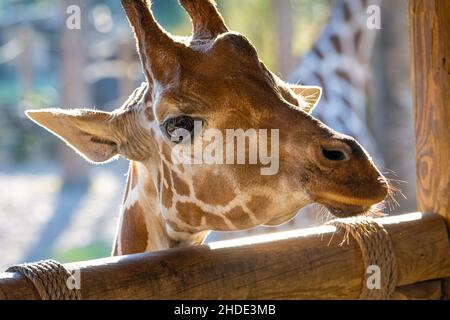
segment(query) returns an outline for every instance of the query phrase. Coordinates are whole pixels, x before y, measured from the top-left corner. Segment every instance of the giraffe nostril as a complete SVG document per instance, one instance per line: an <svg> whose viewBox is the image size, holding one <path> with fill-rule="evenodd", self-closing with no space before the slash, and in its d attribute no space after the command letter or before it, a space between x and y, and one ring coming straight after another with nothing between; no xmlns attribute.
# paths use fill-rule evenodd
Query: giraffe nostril
<svg viewBox="0 0 450 320"><path fill-rule="evenodd" d="M349 156L346 151L335 148L331 149L322 147L322 155L328 160L337 162L340 161L345 161L349 160Z"/></svg>

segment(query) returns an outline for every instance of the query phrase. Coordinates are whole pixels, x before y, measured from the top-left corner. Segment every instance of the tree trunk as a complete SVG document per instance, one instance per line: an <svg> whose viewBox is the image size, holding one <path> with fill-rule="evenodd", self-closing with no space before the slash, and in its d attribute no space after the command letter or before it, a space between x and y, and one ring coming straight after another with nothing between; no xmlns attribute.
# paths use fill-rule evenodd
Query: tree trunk
<svg viewBox="0 0 450 320"><path fill-rule="evenodd" d="M410 81L409 60L409 51L407 1L382 1L382 29L379 35L379 41L375 55L374 80L375 84L371 99L374 107L370 110L372 114L369 116L375 137L385 160L385 166L384 171L389 178L404 181L400 182L392 181L408 199L398 194L396 198L400 205L395 211L404 212L414 211L416 207L415 194L415 154Z"/></svg>
<svg viewBox="0 0 450 320"><path fill-rule="evenodd" d="M61 56L61 108L80 108L89 106L89 89L83 77L83 72L85 65L85 54L86 50L84 40L83 27L86 27L81 23L81 29L68 29L66 25L66 20L68 16L66 9L71 5L76 5L81 7L85 4L83 0L64 0L61 6L62 18L63 16L60 36ZM88 163L72 150L62 143L59 146L59 156L63 171L63 179L65 185L80 184L87 184L89 177L89 167Z"/></svg>
<svg viewBox="0 0 450 320"><path fill-rule="evenodd" d="M276 44L274 47L276 59L276 67L278 72L282 78L286 78L291 73L295 63L293 55L293 30L292 5L291 0L272 0L272 5L274 14L276 30L275 35Z"/></svg>

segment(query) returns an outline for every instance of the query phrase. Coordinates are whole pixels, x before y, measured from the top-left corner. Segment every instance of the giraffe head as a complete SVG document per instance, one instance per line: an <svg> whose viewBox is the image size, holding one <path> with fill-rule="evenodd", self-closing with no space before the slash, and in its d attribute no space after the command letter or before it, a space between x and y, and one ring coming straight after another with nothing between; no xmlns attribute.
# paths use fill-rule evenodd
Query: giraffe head
<svg viewBox="0 0 450 320"><path fill-rule="evenodd" d="M277 225L293 217L300 208L311 203L320 203L338 216L360 214L385 198L388 188L386 181L364 149L351 137L339 134L312 117L310 113L321 96L321 88L289 85L268 70L247 38L228 29L212 0L179 0L192 19L193 34L189 39L171 36L159 26L145 0L121 0L134 32L146 80L120 108L111 113L83 109L69 110L51 109L26 112L30 118L61 138L88 160L95 163L106 162L120 155L134 162L142 190L139 196L155 198L168 229L175 233L194 233L206 230L240 230L262 225ZM267 138L266 150L277 151L274 158L278 163L275 174L261 174L262 159L250 164L248 160L243 164L210 163L187 163L175 161L174 149L184 142L183 148L189 148L201 138L200 149L204 152L213 142L226 147L226 140L205 138L205 131L212 129L226 137L226 129L256 130L265 129L273 134ZM250 152L250 142L241 150L234 150L232 155L238 157L240 151ZM194 135L196 122L201 124L200 136ZM188 136L193 138L188 145L184 143Z"/></svg>

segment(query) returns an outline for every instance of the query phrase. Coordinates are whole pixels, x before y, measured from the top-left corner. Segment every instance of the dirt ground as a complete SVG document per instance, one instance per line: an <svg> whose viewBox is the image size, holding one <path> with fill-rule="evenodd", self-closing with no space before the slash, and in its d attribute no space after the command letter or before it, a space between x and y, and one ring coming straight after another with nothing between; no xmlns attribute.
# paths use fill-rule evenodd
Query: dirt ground
<svg viewBox="0 0 450 320"><path fill-rule="evenodd" d="M11 264L48 258L49 252L62 251L76 247L83 247L95 242L112 243L118 211L121 201L125 177L105 168L94 171L91 185L85 190L74 188L61 189L61 181L57 172L49 168L16 168L12 170L0 170L0 248L2 253L0 259L0 270L4 269Z"/></svg>

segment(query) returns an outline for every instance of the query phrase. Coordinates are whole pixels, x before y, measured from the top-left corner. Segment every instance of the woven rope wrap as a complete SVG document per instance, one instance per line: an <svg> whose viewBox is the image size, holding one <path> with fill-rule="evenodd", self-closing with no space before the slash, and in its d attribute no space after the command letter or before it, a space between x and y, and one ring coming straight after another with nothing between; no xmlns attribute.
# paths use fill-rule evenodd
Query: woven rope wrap
<svg viewBox="0 0 450 320"><path fill-rule="evenodd" d="M362 253L364 265L364 275L369 267L374 265L380 267L381 289L370 289L366 282L366 276L364 281L360 296L360 300L376 300L389 299L392 295L396 286L398 274L396 260L391 240L389 235L383 226L370 217L353 217L349 218L336 219L328 222L327 224L333 225L346 231L346 234L351 234L359 245Z"/></svg>
<svg viewBox="0 0 450 320"><path fill-rule="evenodd" d="M18 265L13 266L7 269L6 272L19 272L31 281L37 290L42 300L81 300L81 295L80 290L74 289L72 290L68 288L67 281L73 276L69 271L65 269L63 265L56 261L52 260L46 260L37 262Z"/></svg>

